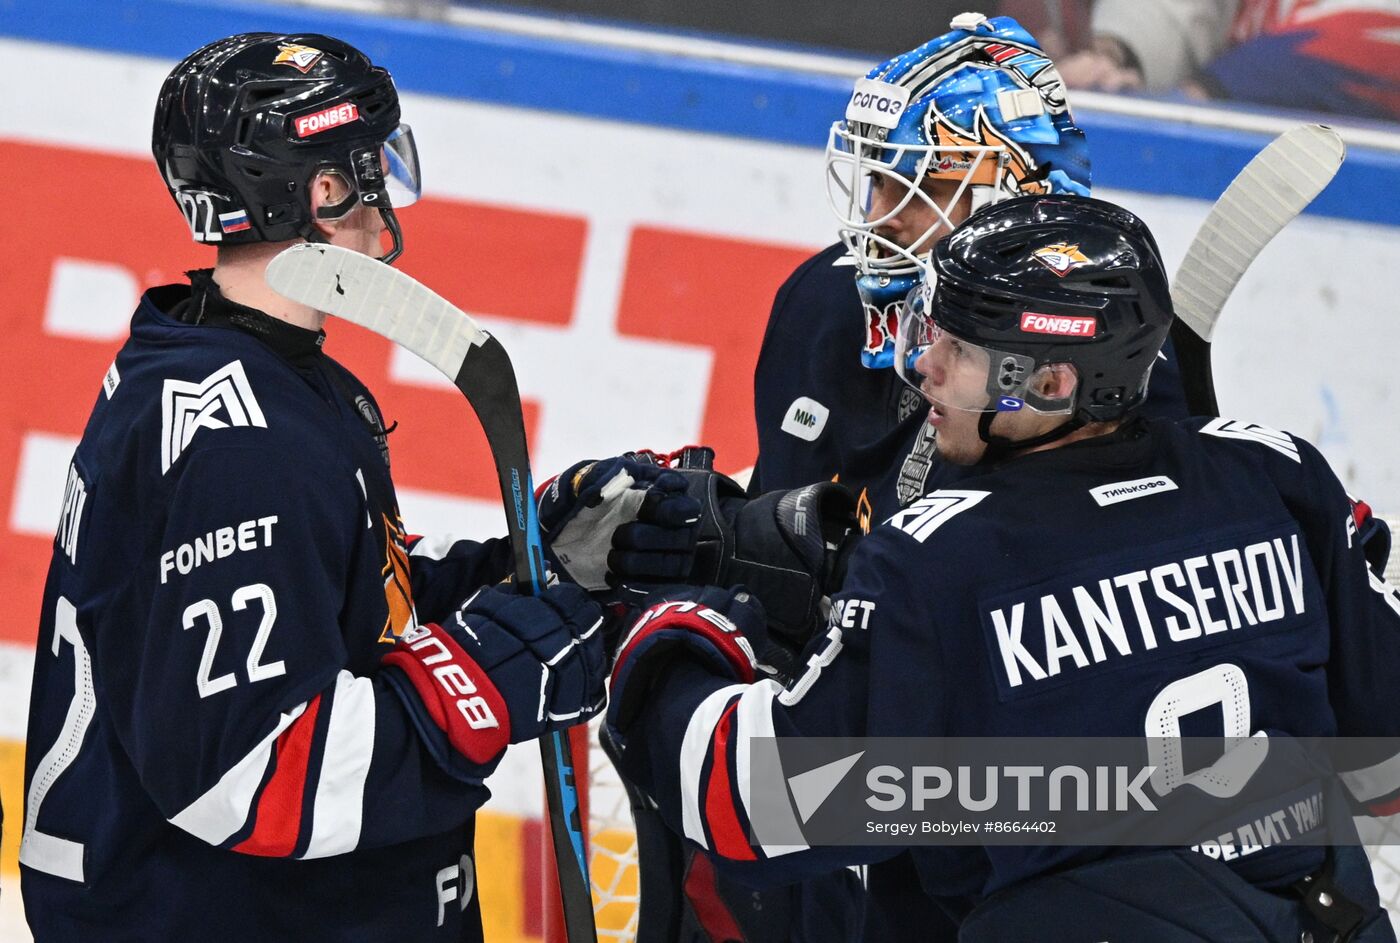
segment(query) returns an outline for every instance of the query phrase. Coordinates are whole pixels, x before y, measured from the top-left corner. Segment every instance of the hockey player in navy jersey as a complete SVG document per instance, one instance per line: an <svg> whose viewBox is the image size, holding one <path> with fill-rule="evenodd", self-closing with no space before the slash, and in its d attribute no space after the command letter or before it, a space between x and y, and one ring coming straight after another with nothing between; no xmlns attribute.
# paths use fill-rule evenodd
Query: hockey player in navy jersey
<svg viewBox="0 0 1400 943"><path fill-rule="evenodd" d="M1023 193L1062 192L1088 194L1091 174L1085 135L1076 127L1059 73L1034 38L1012 18L965 14L954 19L949 32L874 67L854 88L844 116L829 130L827 189L840 226L840 241L807 260L781 286L775 298L755 369L754 384L758 456L748 488L753 495L836 479L856 495L859 520L867 528L923 493L935 474L948 479L963 472L933 463L933 428L923 422L928 406L890 370L897 314L933 244L976 209ZM897 939L908 930L882 924L880 899L904 900L916 882L906 862L888 862L869 870L864 880L873 905L863 917L865 890L854 886L855 875L843 872L798 891L788 909L805 913L789 929L771 933L776 894L769 894L762 926L748 927L748 940L841 940L846 929L824 935L817 925L870 923L871 934ZM1161 363L1151 409L1185 415L1174 363ZM741 916L749 891L720 878L730 909ZM921 939L929 932L923 920L916 931Z"/></svg>
<svg viewBox="0 0 1400 943"><path fill-rule="evenodd" d="M805 261L776 294L755 372L755 415L759 452L750 490L756 493L838 478L858 496L864 519L881 518L921 493L930 465L932 431L922 422L927 407L890 370L897 315L932 245L976 209L1020 194L1090 192L1088 143L1074 121L1059 72L1032 37L1011 18L964 14L954 20L951 31L875 67L855 87L843 118L832 126L827 151L827 190L839 223L840 241ZM1172 363L1161 363L1155 395L1163 411L1184 411Z"/></svg>
<svg viewBox="0 0 1400 943"><path fill-rule="evenodd" d="M557 585L534 599L494 586L512 571L508 540L432 542L406 536L390 474L387 431L370 391L322 351L324 315L274 296L262 281L268 259L295 240L323 241L393 260L404 248L396 212L418 196L418 160L392 79L357 50L328 36L257 33L215 41L178 64L161 89L153 130L155 160L196 241L218 246L217 265L143 296L72 461L41 614L28 729L25 813L20 857L25 910L37 941L480 941L481 931L473 844L475 812L506 746L588 719L604 700L603 612L577 585ZM560 534L577 518L579 493L617 470L616 462L569 482L545 526Z"/></svg>
<svg viewBox="0 0 1400 943"><path fill-rule="evenodd" d="M614 666L608 720L625 775L651 795L674 830L755 878L779 883L882 857L895 849L769 849L750 843L746 753L754 736L1147 736L1149 708L1176 690L1210 694L1235 721L1272 736L1395 736L1389 681L1400 668L1400 597L1369 570L1345 492L1315 448L1294 436L1244 422L1204 418L1175 423L1141 416L1150 367L1167 334L1172 307L1157 246L1140 220L1110 204L1069 195L1018 198L983 210L933 249L933 277L900 318L894 365L928 403L942 461L986 466L983 474L915 501L854 546L826 633L797 682L785 688L762 673L768 626L760 607L740 589L677 591L645 612L632 629ZM1360 848L1323 849L1279 844L1227 863L1188 850L1068 849L1013 847L911 848L923 893L956 908L962 940L1150 940L1393 940ZM1136 621L1122 646L1094 647L1066 601L1055 634L1040 623L1044 597L1069 598L1081 587L1124 595L1117 607ZM1276 562L1299 585L1289 605L1251 610L1224 584L1251 568L1202 570L1198 559L1248 559L1260 546L1285 548ZM1292 886L1310 875L1357 908L1349 921L1308 916ZM1379 775L1390 756L1376 756L1354 799L1378 808L1400 792L1400 782ZM1008 628L1012 609L1025 613L1018 632Z"/></svg>

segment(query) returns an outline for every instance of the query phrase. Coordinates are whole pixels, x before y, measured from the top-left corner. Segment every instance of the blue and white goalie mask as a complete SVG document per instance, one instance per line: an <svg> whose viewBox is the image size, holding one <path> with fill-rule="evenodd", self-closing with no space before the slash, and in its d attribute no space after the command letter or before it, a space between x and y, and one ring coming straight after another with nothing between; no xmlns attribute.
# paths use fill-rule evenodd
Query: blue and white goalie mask
<svg viewBox="0 0 1400 943"><path fill-rule="evenodd" d="M1083 132L1075 126L1060 75L1033 37L1012 18L963 14L953 20L951 31L882 64L856 83L844 116L831 127L826 156L828 198L840 222L839 234L855 262L866 322L862 364L872 368L892 367L900 309L935 241L981 207L1015 196L1063 192L1088 195L1091 170Z"/></svg>

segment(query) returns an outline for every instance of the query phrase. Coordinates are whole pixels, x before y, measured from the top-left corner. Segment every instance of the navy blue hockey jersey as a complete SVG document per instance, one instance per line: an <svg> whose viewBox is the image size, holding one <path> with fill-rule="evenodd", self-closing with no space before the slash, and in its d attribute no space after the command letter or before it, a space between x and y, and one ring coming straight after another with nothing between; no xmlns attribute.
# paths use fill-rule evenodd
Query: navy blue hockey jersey
<svg viewBox="0 0 1400 943"><path fill-rule="evenodd" d="M792 488L835 478L848 486L859 499L863 523L876 523L930 489L967 476L968 470L931 460L931 439L925 440L928 404L890 369L870 370L860 364L865 319L855 284L855 272L843 245L838 243L810 258L789 277L775 297L755 371L755 413L759 453L750 489L752 493ZM1154 369L1144 415L1181 419L1188 415L1173 349L1169 341Z"/></svg>
<svg viewBox="0 0 1400 943"><path fill-rule="evenodd" d="M1290 435L1228 419L1135 422L1114 434L1020 457L953 488L935 491L892 516L857 547L823 645L812 655L805 675L786 691L772 681L740 686L689 663L670 673L626 738L625 771L659 800L663 815L693 842L744 864L749 877L789 882L890 849L829 848L774 852L749 845L747 764L736 762L754 736L1147 736L1153 700L1172 684L1228 682L1247 697L1250 730L1276 735L1394 737L1400 730L1391 692L1400 664L1400 596L1368 569L1343 488L1314 447ZM1075 849L1012 847L917 847L909 851L928 894L978 900L1000 888L1065 866ZM1231 863L1244 878L1271 887L1316 868L1321 849L1272 846ZM1394 758L1376 755L1351 783L1361 803L1391 802L1400 783L1380 775Z"/></svg>
<svg viewBox="0 0 1400 943"><path fill-rule="evenodd" d="M473 855L473 814L488 795L482 782L494 763L466 781L449 778L430 758L398 693L376 672L380 658L413 620L438 621L479 585L505 575L509 551L504 542L459 542L436 554L404 537L377 407L364 386L311 343L289 354L235 327L184 324L168 313L190 295L189 286L166 286L144 296L72 460L43 603L29 721L21 882L35 940L380 941L391 939L475 941L481 938Z"/></svg>
<svg viewBox="0 0 1400 943"><path fill-rule="evenodd" d="M865 320L852 266L843 244L837 243L808 259L789 277L776 294L755 370L755 413L759 452L750 486L750 493L792 488L834 478L846 484L857 497L860 525L867 530L928 490L949 485L979 471L935 460L931 428L925 422L929 405L890 369L870 370L860 364ZM930 913L899 927L884 924L889 910L907 911L914 880L906 863L894 860L870 869L866 885L876 905L866 910L867 932L872 939L925 938L940 915ZM1180 419L1188 414L1174 352L1169 340L1155 367L1145 414ZM825 881L809 895L826 903L834 891ZM882 907L880 900L889 899L895 907ZM949 940L955 931L945 928Z"/></svg>

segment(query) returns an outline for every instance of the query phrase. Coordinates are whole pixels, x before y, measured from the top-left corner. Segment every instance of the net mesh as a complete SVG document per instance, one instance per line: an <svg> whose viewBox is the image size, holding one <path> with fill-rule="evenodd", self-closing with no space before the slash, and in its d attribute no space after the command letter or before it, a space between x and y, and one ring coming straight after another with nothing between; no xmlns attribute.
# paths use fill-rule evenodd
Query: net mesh
<svg viewBox="0 0 1400 943"><path fill-rule="evenodd" d="M588 774L589 859L598 940L628 943L636 938L637 931L640 878L639 852L626 792L614 768L599 744L598 733L601 717L590 723Z"/></svg>

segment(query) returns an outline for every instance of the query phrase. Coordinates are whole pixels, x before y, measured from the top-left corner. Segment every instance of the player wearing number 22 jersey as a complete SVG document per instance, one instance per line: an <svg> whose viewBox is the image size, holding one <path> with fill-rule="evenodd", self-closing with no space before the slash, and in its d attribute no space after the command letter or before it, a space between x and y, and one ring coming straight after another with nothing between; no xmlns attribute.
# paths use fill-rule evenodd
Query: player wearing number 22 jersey
<svg viewBox="0 0 1400 943"><path fill-rule="evenodd" d="M168 78L157 110L155 151L168 185L198 237L220 236L216 266L144 295L71 461L40 621L28 730L21 868L26 915L37 941L204 941L210 943L403 940L478 943L482 938L474 856L474 814L489 795L484 783L508 745L584 720L601 706L604 677L600 608L577 586L553 586L530 598L494 587L513 569L507 540L435 542L408 538L400 521L384 424L368 389L321 350L323 316L291 307L261 283L266 260L292 241L309 238L376 250L385 231L403 248L385 177L414 185L416 160L389 75L352 47L326 36L246 34L215 42L188 57ZM244 158L258 173L223 173ZM363 116L328 127L324 114Z"/></svg>
<svg viewBox="0 0 1400 943"><path fill-rule="evenodd" d="M1168 737L1175 703L1224 723L1275 737L1396 736L1393 679L1400 670L1400 598L1368 568L1344 491L1316 449L1292 435L1229 419L1156 420L1137 417L1144 371L1166 332L1170 304L1154 243L1136 218L1099 200L1042 197L1011 200L976 214L933 252L937 283L906 308L895 365L928 400L948 460L989 459L987 471L917 500L873 530L854 550L824 638L815 641L805 675L787 689L753 671L753 658L703 620L655 608L634 628L614 671L608 722L623 745L623 770L656 798L672 826L752 880L790 882L838 865L880 860L901 848L764 848L747 828L753 791L769 785L747 781L749 738L770 736L983 737ZM1159 859L1133 849L1005 846L911 848L924 891L959 910L961 940L1112 940L1297 939L1305 923L1298 898L1274 894L1323 866L1324 848L1273 845L1227 862L1181 848ZM1359 848L1337 849L1335 874L1365 918L1364 940L1392 940ZM1373 774L1350 779L1357 802L1382 811L1400 789L1400 777L1380 775L1391 755L1374 755L1357 764ZM761 658L763 622L742 596L722 604ZM1084 261L1062 277L1039 263L1036 251L1059 242L1075 245ZM1262 927L1265 913L1292 935L1238 935L1239 925ZM1054 892L1035 897L1037 881L1056 881ZM1129 862L1155 876L1135 880ZM678 638L695 657L675 656Z"/></svg>

